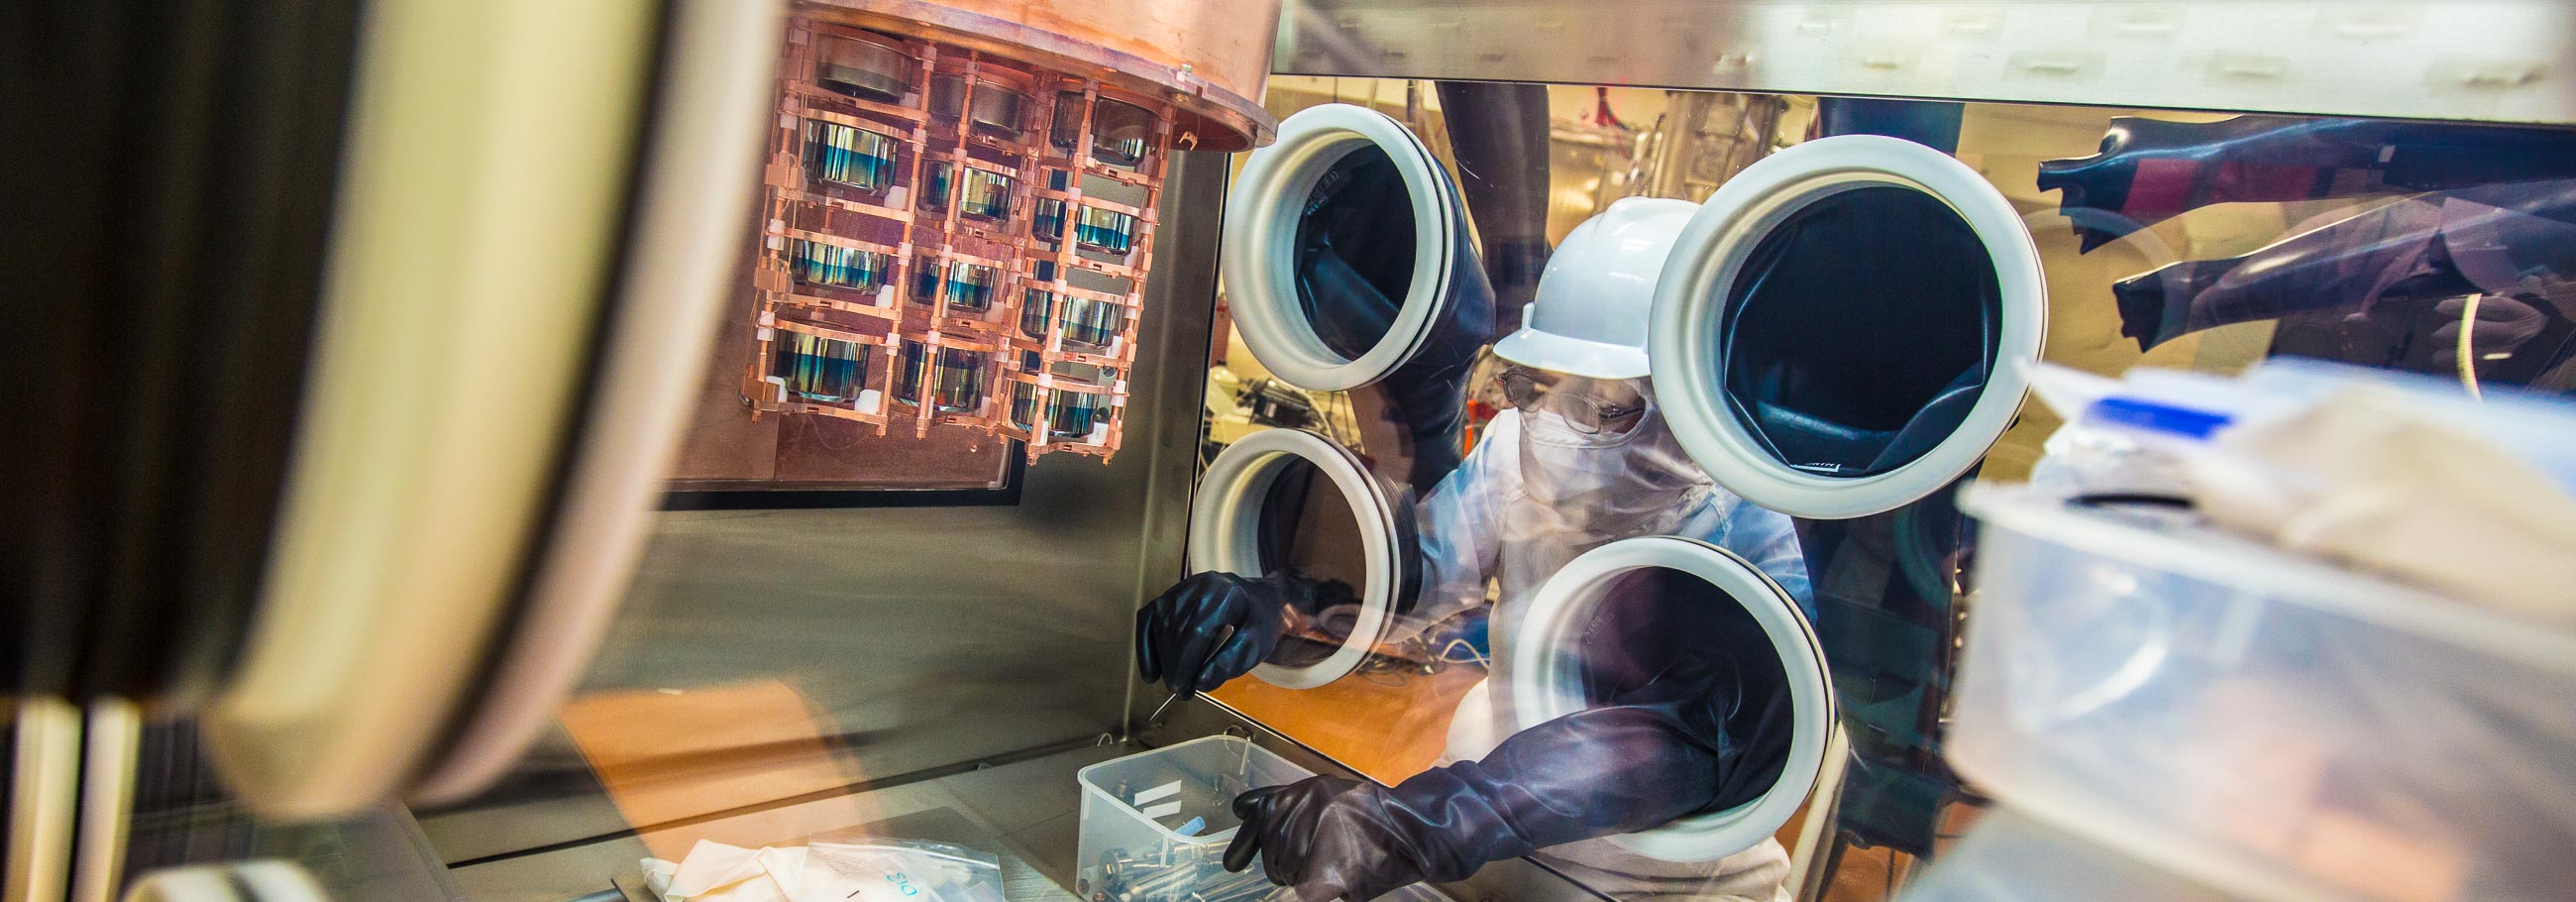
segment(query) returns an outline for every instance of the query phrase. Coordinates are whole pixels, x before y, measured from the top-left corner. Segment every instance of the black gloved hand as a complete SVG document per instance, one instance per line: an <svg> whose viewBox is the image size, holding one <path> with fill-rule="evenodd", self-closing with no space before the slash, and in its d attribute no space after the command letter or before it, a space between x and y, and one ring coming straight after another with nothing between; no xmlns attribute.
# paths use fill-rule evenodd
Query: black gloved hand
<svg viewBox="0 0 2576 902"><path fill-rule="evenodd" d="M1275 649L1288 622L1287 616L1296 593L1290 579L1276 576L1257 580L1220 572L1203 572L1186 578L1138 610L1135 648L1141 676L1148 682L1163 681L1175 693L1209 690L1250 671Z"/></svg>
<svg viewBox="0 0 2576 902"><path fill-rule="evenodd" d="M1708 808L1732 769L1726 757L1699 743L1669 705L1598 707L1562 717L1513 735L1482 761L1465 761L1429 770L1390 788L1327 776L1248 791L1234 799L1233 810L1244 822L1225 853L1225 867L1240 871L1258 853L1271 882L1296 888L1302 902L1367 901L1411 883L1465 880L1487 862L1522 856L1549 846L1654 827Z"/></svg>
<svg viewBox="0 0 2576 902"><path fill-rule="evenodd" d="M1384 805L1384 788L1338 777L1317 776L1291 784L1255 789L1238 796L1231 806L1243 823L1224 853L1223 864L1228 871L1242 871L1257 853L1262 858L1265 875L1273 884L1296 887L1303 902L1323 902L1338 896L1365 902L1391 890L1424 879L1417 866L1391 850L1383 815L1376 814Z"/></svg>
<svg viewBox="0 0 2576 902"><path fill-rule="evenodd" d="M1584 683L1605 704L1549 720L1509 737L1483 758L1428 770L1390 788L1327 776L1243 793L1233 804L1243 823L1224 860L1238 871L1258 853L1272 882L1296 887L1303 902L1320 902L1337 897L1364 902L1410 883L1462 881L1484 864L1575 841L1640 830L1755 799L1781 774L1791 727L1785 677L1760 628L1738 607L1732 620L1705 615L1726 602L1703 580L1679 578L1640 586L1609 601L1585 636Z"/></svg>

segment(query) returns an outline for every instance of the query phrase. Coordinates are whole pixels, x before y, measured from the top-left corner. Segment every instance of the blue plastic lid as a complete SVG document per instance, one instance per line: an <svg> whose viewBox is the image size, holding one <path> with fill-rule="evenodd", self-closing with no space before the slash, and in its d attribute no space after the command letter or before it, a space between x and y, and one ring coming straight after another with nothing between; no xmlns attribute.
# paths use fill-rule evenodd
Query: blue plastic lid
<svg viewBox="0 0 2576 902"><path fill-rule="evenodd" d="M2087 408L2085 419L2089 423L2112 424L2178 435L2196 439L2205 439L2232 422L2232 417L2227 414L2170 405L2136 397L2112 396L2097 400Z"/></svg>

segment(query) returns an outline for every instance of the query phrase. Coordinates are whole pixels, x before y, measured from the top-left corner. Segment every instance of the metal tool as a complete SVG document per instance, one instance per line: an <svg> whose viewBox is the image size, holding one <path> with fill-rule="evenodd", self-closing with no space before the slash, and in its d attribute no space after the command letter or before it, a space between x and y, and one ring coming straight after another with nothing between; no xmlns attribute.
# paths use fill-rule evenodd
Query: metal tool
<svg viewBox="0 0 2576 902"><path fill-rule="evenodd" d="M1184 696L1192 693L1184 691L1173 693L1163 702L1157 706L1144 722L1148 726L1159 724L1165 712L1175 703ZM1221 634L1211 647L1215 649L1221 649L1231 640L1237 629L1230 625L1222 628ZM1195 684L1199 681L1194 678L1191 684Z"/></svg>
<svg viewBox="0 0 2576 902"><path fill-rule="evenodd" d="M1149 725L1158 724L1166 711L1186 693L1176 692L1168 696L1166 700L1157 706L1144 722Z"/></svg>

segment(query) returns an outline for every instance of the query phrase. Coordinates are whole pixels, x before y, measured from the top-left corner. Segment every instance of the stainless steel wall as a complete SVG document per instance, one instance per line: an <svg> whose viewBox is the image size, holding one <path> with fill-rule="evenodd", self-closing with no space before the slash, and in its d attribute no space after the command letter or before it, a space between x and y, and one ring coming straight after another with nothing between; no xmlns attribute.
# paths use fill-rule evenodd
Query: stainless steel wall
<svg viewBox="0 0 2576 902"><path fill-rule="evenodd" d="M1214 255L1227 159L1219 154L1181 154L1166 185L1123 451L1110 462L1053 456L1027 469L1017 506L663 512L628 601L557 733L506 784L464 807L424 815L424 828L448 863L469 862L699 816L858 786L879 786L1118 731L1130 692L1132 614L1141 596L1178 578L1215 293Z"/></svg>

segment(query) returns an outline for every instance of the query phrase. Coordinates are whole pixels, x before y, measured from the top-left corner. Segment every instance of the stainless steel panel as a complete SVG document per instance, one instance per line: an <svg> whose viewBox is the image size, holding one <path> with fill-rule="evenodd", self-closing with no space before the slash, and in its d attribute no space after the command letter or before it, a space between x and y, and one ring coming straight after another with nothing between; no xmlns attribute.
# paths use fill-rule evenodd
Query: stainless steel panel
<svg viewBox="0 0 2576 902"><path fill-rule="evenodd" d="M453 876L463 895L477 902L576 902L613 885L639 899L656 899L644 887L637 861L646 856L682 857L701 839L744 847L794 843L812 834L866 825L893 836L951 843L986 852L1001 860L1004 897L1015 902L1068 902L1077 844L1080 797L1075 773L1082 767L1136 751L1132 746L1109 745L1083 748L1029 760L906 785L709 820L634 837L618 837L457 869Z"/></svg>
<svg viewBox="0 0 2576 902"><path fill-rule="evenodd" d="M2278 0L1915 2L1708 2L1704 0L1628 0L1615 4L1457 0L1301 0L1290 5L1276 50L1274 69L1290 74L1530 81L1681 87L1777 93L1837 94L2517 122L2576 122L2576 5L2550 0L2425 0L2349 3Z"/></svg>
<svg viewBox="0 0 2576 902"><path fill-rule="evenodd" d="M1132 383L1129 449L1108 463L1051 458L1029 468L1017 506L670 512L661 515L628 602L566 716L567 723L510 782L476 802L424 818L424 828L449 863L475 861L697 817L861 785L899 785L908 775L1098 736L1119 729L1129 689L1130 629L1139 591L1177 578L1214 292L1213 253L1225 158L1211 153L1178 157L1161 214L1165 223ZM788 702L669 721L656 699L730 691ZM603 747L625 761L616 775L598 766Z"/></svg>

